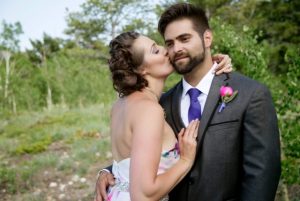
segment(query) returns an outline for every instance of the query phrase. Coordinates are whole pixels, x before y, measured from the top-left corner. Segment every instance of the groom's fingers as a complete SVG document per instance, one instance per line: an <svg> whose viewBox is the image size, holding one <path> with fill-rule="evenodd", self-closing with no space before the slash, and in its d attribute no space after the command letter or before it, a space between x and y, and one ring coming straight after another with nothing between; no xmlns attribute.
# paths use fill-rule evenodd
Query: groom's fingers
<svg viewBox="0 0 300 201"><path fill-rule="evenodd" d="M109 185L111 186L115 185L115 179L113 175L112 174L108 174L107 177Z"/></svg>
<svg viewBox="0 0 300 201"><path fill-rule="evenodd" d="M100 195L97 194L97 199L99 199L95 201L103 201L108 199L106 190L109 185L114 185L114 179L112 175L113 174L108 173L104 173L104 174L99 177L101 177L100 180Z"/></svg>
<svg viewBox="0 0 300 201"><path fill-rule="evenodd" d="M100 189L99 178L96 183L96 188L95 186L96 190L95 188L95 194L94 201L103 201L101 196L100 193Z"/></svg>

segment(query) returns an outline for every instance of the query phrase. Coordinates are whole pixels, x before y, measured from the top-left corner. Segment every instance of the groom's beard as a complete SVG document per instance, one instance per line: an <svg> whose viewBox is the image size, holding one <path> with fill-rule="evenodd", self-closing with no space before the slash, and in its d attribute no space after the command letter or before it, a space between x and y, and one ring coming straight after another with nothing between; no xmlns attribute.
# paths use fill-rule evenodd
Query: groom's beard
<svg viewBox="0 0 300 201"><path fill-rule="evenodd" d="M192 71L196 66L200 64L204 61L205 53L205 48L204 51L201 53L193 57L191 57L188 53L185 55L189 60L186 64L178 65L174 61L177 57L181 57L183 55L175 55L174 58L171 62L171 63L176 71L177 73L182 74L186 74Z"/></svg>

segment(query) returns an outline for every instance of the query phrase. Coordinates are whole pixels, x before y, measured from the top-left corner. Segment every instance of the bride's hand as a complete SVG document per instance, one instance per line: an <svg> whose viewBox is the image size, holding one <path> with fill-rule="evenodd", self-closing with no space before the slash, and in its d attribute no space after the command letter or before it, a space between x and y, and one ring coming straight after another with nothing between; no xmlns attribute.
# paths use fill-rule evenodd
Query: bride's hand
<svg viewBox="0 0 300 201"><path fill-rule="evenodd" d="M198 132L199 124L200 124L199 120L194 120L190 122L186 129L181 129L180 133L178 135L179 146L180 154L180 159L188 163L190 167L193 165L195 159L196 153L197 142L196 139Z"/></svg>
<svg viewBox="0 0 300 201"><path fill-rule="evenodd" d="M215 54L217 55L213 55L212 58L214 62L217 62L217 66L214 70L215 73L216 71L216 75L220 75L219 74L232 72L233 69L232 68L231 58L228 55L224 54Z"/></svg>

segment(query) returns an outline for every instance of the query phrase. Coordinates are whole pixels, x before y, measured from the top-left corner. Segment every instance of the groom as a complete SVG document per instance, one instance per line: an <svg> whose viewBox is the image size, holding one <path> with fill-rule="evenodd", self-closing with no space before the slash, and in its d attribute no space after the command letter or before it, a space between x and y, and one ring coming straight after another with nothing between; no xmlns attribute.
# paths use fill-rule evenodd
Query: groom
<svg viewBox="0 0 300 201"><path fill-rule="evenodd" d="M211 72L214 66L211 56L211 46L213 38L207 19L203 10L186 3L180 3L172 6L163 13L159 22L158 29L164 38L170 59L177 72L183 75L183 79L171 89L162 96L160 102L166 112L166 120L177 134L182 127L187 125L192 115L196 115L201 121L197 139L198 143L197 154L194 165L189 174L170 192L170 201L270 201L274 200L275 195L280 175L280 150L279 135L276 115L269 90L263 85L237 73L223 74L215 77ZM103 191L109 176L101 178L99 183ZM192 87L193 94L189 92ZM222 94L220 91L222 86Z"/></svg>

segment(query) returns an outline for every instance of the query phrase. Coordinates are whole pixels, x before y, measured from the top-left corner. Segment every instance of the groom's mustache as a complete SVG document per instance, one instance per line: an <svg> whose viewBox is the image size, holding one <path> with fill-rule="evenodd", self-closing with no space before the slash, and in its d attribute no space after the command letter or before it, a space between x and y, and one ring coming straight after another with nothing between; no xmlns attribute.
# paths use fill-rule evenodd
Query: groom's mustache
<svg viewBox="0 0 300 201"><path fill-rule="evenodd" d="M177 53L174 55L173 62L175 62L180 59L188 57L190 57L188 53Z"/></svg>

